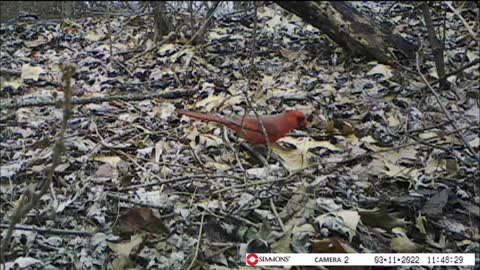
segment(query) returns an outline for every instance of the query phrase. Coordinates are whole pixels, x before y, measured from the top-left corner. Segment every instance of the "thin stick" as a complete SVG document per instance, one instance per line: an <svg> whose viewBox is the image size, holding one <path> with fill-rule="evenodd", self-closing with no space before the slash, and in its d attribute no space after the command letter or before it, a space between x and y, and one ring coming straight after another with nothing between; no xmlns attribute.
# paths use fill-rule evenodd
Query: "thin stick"
<svg viewBox="0 0 480 270"><path fill-rule="evenodd" d="M422 46L422 44L419 49L420 50L416 52L416 64L417 70L419 74L424 82L428 87L442 110L445 116L449 121L449 124L456 129L457 129L457 127L454 121L450 116L450 115L442 103L438 94L429 83L428 81L423 74L420 69L419 58L419 51L421 50ZM470 151L470 156L480 162L480 157L476 156L475 152L468 142L465 141L462 134L459 134L459 137L462 142L466 148Z"/></svg>
<svg viewBox="0 0 480 270"><path fill-rule="evenodd" d="M197 238L197 242L194 254L194 256L190 264L187 269L189 270L192 269L197 258L200 246L203 229L205 213L206 210L204 209L202 213L201 220L200 228L199 229L199 233ZM208 203L207 204L208 206Z"/></svg>
<svg viewBox="0 0 480 270"><path fill-rule="evenodd" d="M84 231L60 229L48 228L34 226L22 225L15 225L14 228L15 230L32 231L42 234L47 234L66 235L87 236L92 236L95 234L92 232ZM9 227L9 224L0 224L0 228L1 228L5 229Z"/></svg>
<svg viewBox="0 0 480 270"><path fill-rule="evenodd" d="M47 191L53 181L55 169L61 162L61 157L66 149L64 142L65 135L68 124L68 120L72 117L72 106L71 101L72 97L71 80L75 72L76 67L72 65L66 65L62 67L63 71L63 81L65 82L64 95L64 102L63 117L60 130L55 144L53 148L52 161L52 165L46 170L47 177L42 180L36 187L38 191L31 191L27 188L23 194L18 205L10 216L10 224L1 242L0 253L0 261L4 262L5 260L4 256L6 251L10 244L10 240L12 236L16 224L20 222L33 208L38 207L41 198Z"/></svg>
<svg viewBox="0 0 480 270"><path fill-rule="evenodd" d="M478 44L479 41L478 36L473 30L467 22L463 17L448 1L445 1L442 3L446 4L449 9L453 11L456 16L460 19L471 36Z"/></svg>
<svg viewBox="0 0 480 270"><path fill-rule="evenodd" d="M153 99L157 98L172 99L184 97L191 96L196 92L192 90L174 90L176 91L165 92L152 94L140 95L129 95L107 96L84 98L72 99L71 105L75 105L107 102L115 100L130 101L139 101ZM26 107L33 107L54 106L58 105L60 101L48 101L44 102L29 102L8 104L7 102L2 102L0 105L1 108L10 109L16 109Z"/></svg>
<svg viewBox="0 0 480 270"><path fill-rule="evenodd" d="M255 53L256 43L257 21L257 10L256 3L252 2L254 6L254 25L252 34L252 38L250 52L250 67L248 75L247 84L247 88L244 92L245 98L247 105L254 113L261 126L263 134L266 140L268 149L267 156L266 160L269 161L271 154L271 143L266 130L264 124L255 108L253 106L248 95L248 91L249 91L251 87L251 83L253 75L253 69L255 65ZM241 133L243 132L244 124L244 119L247 113L247 109L242 119Z"/></svg>
<svg viewBox="0 0 480 270"><path fill-rule="evenodd" d="M169 183L182 181L185 180L189 180L199 178L232 178L238 180L243 180L243 178L234 175L220 174L206 175L208 174L196 174L192 175L189 175L171 178L172 179L164 180L154 181L150 183L141 184L128 186L128 187L121 188L117 188L116 190L121 191L135 190L139 188L142 188L154 186L161 185Z"/></svg>
<svg viewBox="0 0 480 270"><path fill-rule="evenodd" d="M453 75L455 75L461 72L466 69L478 64L479 64L480 60L479 58L478 58L473 61L456 70L446 74L444 77L437 79L431 82L430 85L432 86L438 83L443 79L447 79L449 77Z"/></svg>
<svg viewBox="0 0 480 270"><path fill-rule="evenodd" d="M279 225L284 233L286 232L284 223L283 222L277 211L277 210L272 198L270 198L270 206L279 224Z"/></svg>

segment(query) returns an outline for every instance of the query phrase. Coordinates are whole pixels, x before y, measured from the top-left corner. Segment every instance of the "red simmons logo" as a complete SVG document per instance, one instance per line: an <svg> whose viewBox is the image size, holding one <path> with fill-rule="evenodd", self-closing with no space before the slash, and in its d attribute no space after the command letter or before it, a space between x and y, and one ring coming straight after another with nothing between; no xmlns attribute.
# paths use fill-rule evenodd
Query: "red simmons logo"
<svg viewBox="0 0 480 270"><path fill-rule="evenodd" d="M246 263L251 266L255 266L257 264L259 260L258 261L258 257L255 253L251 253L247 255L246 259Z"/></svg>

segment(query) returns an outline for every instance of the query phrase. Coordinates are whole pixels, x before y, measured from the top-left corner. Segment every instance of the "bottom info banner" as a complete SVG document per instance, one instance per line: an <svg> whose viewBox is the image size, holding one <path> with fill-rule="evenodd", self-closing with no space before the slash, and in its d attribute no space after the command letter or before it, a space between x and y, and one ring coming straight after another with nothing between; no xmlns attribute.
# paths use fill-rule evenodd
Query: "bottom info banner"
<svg viewBox="0 0 480 270"><path fill-rule="evenodd" d="M246 264L252 266L345 266L349 265L356 266L440 266L475 266L475 253L381 253L370 253L366 254L354 253L248 253L246 256Z"/></svg>

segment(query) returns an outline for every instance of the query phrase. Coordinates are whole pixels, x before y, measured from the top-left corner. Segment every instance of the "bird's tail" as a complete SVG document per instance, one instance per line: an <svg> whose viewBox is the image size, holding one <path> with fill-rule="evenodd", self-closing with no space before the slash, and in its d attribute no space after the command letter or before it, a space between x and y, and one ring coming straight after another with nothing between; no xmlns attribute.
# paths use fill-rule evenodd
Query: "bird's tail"
<svg viewBox="0 0 480 270"><path fill-rule="evenodd" d="M233 125L232 124L232 122L219 116L201 113L189 111L181 110L177 110L177 114L180 115L184 115L202 120L215 122L219 123L229 126Z"/></svg>

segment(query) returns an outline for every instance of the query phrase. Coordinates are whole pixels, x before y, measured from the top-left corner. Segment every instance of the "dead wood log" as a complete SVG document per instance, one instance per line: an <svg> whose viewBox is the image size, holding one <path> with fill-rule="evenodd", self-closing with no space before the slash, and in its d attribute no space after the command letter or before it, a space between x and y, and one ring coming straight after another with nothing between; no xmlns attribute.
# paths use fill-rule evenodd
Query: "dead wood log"
<svg viewBox="0 0 480 270"><path fill-rule="evenodd" d="M306 22L320 30L336 43L349 51L356 56L366 56L387 64L393 63L396 57L392 53L392 49L396 49L407 58L413 59L415 56L416 46L403 38L393 33L391 29L385 26L377 24L369 17L363 15L352 7L347 2L341 1L277 1L276 3L286 10L295 14L300 17Z"/></svg>

